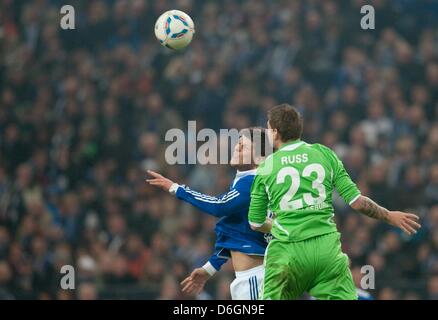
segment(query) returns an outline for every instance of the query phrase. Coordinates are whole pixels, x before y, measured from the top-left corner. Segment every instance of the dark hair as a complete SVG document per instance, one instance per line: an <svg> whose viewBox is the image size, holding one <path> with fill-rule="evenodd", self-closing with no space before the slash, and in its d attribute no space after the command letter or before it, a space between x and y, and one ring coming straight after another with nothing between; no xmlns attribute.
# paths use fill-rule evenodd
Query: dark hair
<svg viewBox="0 0 438 320"><path fill-rule="evenodd" d="M264 128L260 127L252 127L241 130L241 135L246 137L250 139L251 143L256 144L253 146L255 150L259 152L262 157L266 157L266 149L267 143L269 143L267 139L266 131Z"/></svg>
<svg viewBox="0 0 438 320"><path fill-rule="evenodd" d="M303 129L303 122L302 118L300 114L295 107L288 104L281 104L271 108L268 112L268 120L270 125L272 129L277 129L283 142L300 139L302 135Z"/></svg>

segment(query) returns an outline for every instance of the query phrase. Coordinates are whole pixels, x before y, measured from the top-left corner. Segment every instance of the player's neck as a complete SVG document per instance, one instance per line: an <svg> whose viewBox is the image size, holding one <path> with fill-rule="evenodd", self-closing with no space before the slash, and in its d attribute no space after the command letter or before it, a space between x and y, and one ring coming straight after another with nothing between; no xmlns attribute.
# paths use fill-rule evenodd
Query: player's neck
<svg viewBox="0 0 438 320"><path fill-rule="evenodd" d="M299 137L298 139L294 139L286 141L287 142L279 141L279 142L276 149L278 150L285 146L300 142L301 140Z"/></svg>

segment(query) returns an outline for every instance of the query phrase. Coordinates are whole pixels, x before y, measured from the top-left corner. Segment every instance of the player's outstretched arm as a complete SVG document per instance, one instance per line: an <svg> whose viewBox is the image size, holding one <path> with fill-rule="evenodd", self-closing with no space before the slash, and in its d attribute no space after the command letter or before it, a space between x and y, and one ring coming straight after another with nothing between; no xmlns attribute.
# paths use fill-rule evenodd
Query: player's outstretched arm
<svg viewBox="0 0 438 320"><path fill-rule="evenodd" d="M145 180L151 185L156 186L175 195L179 199L191 204L202 211L217 217L221 217L231 215L245 207L250 201L248 192L242 189L237 183L236 187L224 194L216 197L200 193L182 185L181 186L169 179L153 171L147 170L148 174L154 178Z"/></svg>
<svg viewBox="0 0 438 320"><path fill-rule="evenodd" d="M164 190L165 191L169 191L170 187L172 186L174 182L171 180L163 176L162 175L151 170L147 170L148 174L152 176L154 178L148 179L146 179L146 183L147 182L151 185L156 186Z"/></svg>
<svg viewBox="0 0 438 320"><path fill-rule="evenodd" d="M361 212L361 213L370 217L376 219L389 223L389 224L400 228L406 233L410 235L416 233L421 226L418 222L419 218L417 215L411 213L407 213L399 211L391 211L379 205L369 198L361 195L352 203L349 205L355 210Z"/></svg>
<svg viewBox="0 0 438 320"><path fill-rule="evenodd" d="M409 235L416 233L416 230L422 227L415 221L419 221L419 217L413 214L399 211L390 211L383 207L382 207L369 198L361 195L359 190L356 185L351 179L344 167L343 163L333 151L326 147L322 147L323 152L332 160L333 176L334 185L341 196L352 208L372 218L387 222L392 225L400 228Z"/></svg>

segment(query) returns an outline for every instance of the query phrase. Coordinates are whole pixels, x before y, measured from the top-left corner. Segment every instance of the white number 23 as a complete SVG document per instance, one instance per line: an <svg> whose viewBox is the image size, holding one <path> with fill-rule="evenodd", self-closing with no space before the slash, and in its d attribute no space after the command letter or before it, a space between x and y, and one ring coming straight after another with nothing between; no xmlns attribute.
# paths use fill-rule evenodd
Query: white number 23
<svg viewBox="0 0 438 320"><path fill-rule="evenodd" d="M325 169L319 164L314 163L305 167L302 173L302 177L310 177L314 171L316 174L316 179L312 183L312 188L317 190L318 194L316 198L312 196L312 193L303 193L303 199L298 199L292 200L299 188L300 184L300 175L297 169L290 167L284 167L278 172L276 182L278 184L283 184L288 176L291 178L291 185L287 192L285 193L280 202L280 210L291 210L303 208L303 200L308 205L314 205L322 203L326 198L326 190L323 184L325 176Z"/></svg>

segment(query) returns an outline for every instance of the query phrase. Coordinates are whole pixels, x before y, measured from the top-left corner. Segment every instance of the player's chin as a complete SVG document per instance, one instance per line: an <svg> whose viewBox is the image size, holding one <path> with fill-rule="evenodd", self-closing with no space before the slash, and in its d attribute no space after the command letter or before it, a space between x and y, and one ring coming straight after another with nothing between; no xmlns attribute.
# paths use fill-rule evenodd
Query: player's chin
<svg viewBox="0 0 438 320"><path fill-rule="evenodd" d="M249 170L246 168L250 166L243 164L239 162L234 162L230 161L230 166L235 169L238 170L242 171L245 170Z"/></svg>
<svg viewBox="0 0 438 320"><path fill-rule="evenodd" d="M239 159L233 158L231 158L229 163L231 167L235 168L240 166L241 165Z"/></svg>

